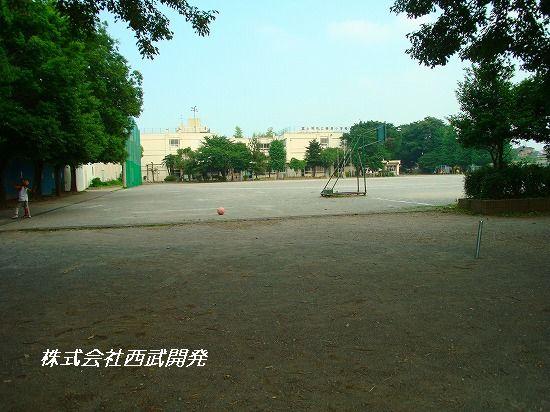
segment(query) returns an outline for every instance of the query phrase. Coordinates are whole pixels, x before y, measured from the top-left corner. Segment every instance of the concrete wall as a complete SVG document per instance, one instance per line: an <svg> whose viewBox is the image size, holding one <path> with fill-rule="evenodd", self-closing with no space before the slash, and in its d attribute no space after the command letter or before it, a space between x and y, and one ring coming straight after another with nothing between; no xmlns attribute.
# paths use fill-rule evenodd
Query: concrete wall
<svg viewBox="0 0 550 412"><path fill-rule="evenodd" d="M90 185L92 180L97 177L104 181L114 180L119 178L123 169L120 164L114 164L94 163L80 166L76 169L77 190L80 191L86 190ZM69 166L65 166L64 172L65 190L69 192L71 185L71 178Z"/></svg>

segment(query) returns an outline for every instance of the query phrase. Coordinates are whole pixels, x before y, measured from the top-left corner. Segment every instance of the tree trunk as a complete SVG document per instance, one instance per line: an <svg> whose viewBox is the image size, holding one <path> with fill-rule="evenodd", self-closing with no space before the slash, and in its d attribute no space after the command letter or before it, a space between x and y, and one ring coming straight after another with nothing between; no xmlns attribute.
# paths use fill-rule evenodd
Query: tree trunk
<svg viewBox="0 0 550 412"><path fill-rule="evenodd" d="M71 166L70 164L71 183L71 192L75 193L79 190L77 190L76 171L77 166L73 164Z"/></svg>
<svg viewBox="0 0 550 412"><path fill-rule="evenodd" d="M124 160L121 164L122 172L122 184L123 188L127 188L127 178L126 163Z"/></svg>
<svg viewBox="0 0 550 412"><path fill-rule="evenodd" d="M42 196L42 175L44 166L44 162L41 160L39 160L34 162L34 178L31 187L33 191L33 195L37 198L43 197Z"/></svg>
<svg viewBox="0 0 550 412"><path fill-rule="evenodd" d="M489 152L493 165L494 168L497 168L497 158L496 154L495 154L493 149L491 148L489 151Z"/></svg>
<svg viewBox="0 0 550 412"><path fill-rule="evenodd" d="M62 167L58 165L57 164L54 168L54 173L55 193L58 198L59 197L61 196L61 178L60 174L62 169Z"/></svg>
<svg viewBox="0 0 550 412"><path fill-rule="evenodd" d="M7 204L7 197L4 182L4 172L8 163L6 159L0 159L0 207L5 207Z"/></svg>
<svg viewBox="0 0 550 412"><path fill-rule="evenodd" d="M499 144L498 147L498 168L501 169L504 167L504 160L503 158L504 146L503 144Z"/></svg>

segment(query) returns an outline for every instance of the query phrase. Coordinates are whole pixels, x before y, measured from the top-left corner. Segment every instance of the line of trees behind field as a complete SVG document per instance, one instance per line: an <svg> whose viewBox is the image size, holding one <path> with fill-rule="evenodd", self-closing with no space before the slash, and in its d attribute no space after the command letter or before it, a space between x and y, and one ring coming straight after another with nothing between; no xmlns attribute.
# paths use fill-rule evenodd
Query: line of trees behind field
<svg viewBox="0 0 550 412"><path fill-rule="evenodd" d="M270 144L269 156L263 153L258 138L255 137L246 142L232 141L224 136L214 136L205 138L201 146L196 151L189 148L180 149L174 154L168 155L162 160L170 175L165 180L176 180L176 175L187 176L188 180L198 179L203 180L216 176L217 180L227 180L230 175L234 179L235 174L246 172L258 176L273 172L278 174L286 169L286 151L283 140L275 140Z"/></svg>
<svg viewBox="0 0 550 412"><path fill-rule="evenodd" d="M257 176L274 174L278 176L288 168L303 176L306 169L311 169L314 175L317 168L323 168L326 172L337 165L344 157L343 146L352 147L357 139L365 138L368 143L376 140L375 128L383 122L377 121L358 122L349 131L342 136L342 148L323 148L317 140L310 141L303 159L292 158L287 164L285 146L282 136L278 136L271 128L265 133L254 133L252 139L243 139L242 129L237 125L233 140L223 136L214 136L206 138L198 149L194 151L189 148L179 149L176 154L170 154L165 157L163 162L171 176L166 180L176 180L175 174L191 180L195 179L204 180L215 175L218 180L234 179L235 173ZM483 166L491 163L491 157L487 151L471 148L465 148L459 144L455 130L448 122L432 117L428 117L419 121L398 126L386 122L387 137L384 143L377 145L372 145L365 151L362 163L371 170L377 171L383 168L383 160L400 160L405 171L419 173L432 173L438 168L445 165L463 172L473 166ZM267 155L263 152L259 140L262 136L272 138ZM508 146L507 154L511 159L514 155L514 151ZM350 165L361 163L352 157Z"/></svg>

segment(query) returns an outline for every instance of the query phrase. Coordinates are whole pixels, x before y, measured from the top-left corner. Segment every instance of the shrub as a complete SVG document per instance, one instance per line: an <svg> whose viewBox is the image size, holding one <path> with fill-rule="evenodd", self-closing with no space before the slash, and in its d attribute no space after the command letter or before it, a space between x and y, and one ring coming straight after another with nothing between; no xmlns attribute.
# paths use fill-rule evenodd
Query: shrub
<svg viewBox="0 0 550 412"><path fill-rule="evenodd" d="M177 176L171 175L169 175L165 177L164 181L167 182L176 182L177 180Z"/></svg>
<svg viewBox="0 0 550 412"><path fill-rule="evenodd" d="M99 177L97 177L91 180L90 187L101 187L103 182L101 180Z"/></svg>
<svg viewBox="0 0 550 412"><path fill-rule="evenodd" d="M497 169L490 167L482 168L466 174L464 187L466 196L470 198L487 199L500 199L523 198L546 197L550 197L550 167L544 167L537 165L511 165L501 169Z"/></svg>
<svg viewBox="0 0 550 412"><path fill-rule="evenodd" d="M98 187L115 186L122 185L122 180L120 179L115 179L103 182L99 177L93 178L90 184L89 187Z"/></svg>

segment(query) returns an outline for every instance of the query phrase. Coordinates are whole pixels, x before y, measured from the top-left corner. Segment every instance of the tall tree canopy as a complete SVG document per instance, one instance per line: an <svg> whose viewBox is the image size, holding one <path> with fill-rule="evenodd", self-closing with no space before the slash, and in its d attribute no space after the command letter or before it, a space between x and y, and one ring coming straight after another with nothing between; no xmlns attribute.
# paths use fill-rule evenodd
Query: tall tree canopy
<svg viewBox="0 0 550 412"><path fill-rule="evenodd" d="M514 86L514 110L515 121L516 137L522 139L527 140L532 139L538 142L546 143L548 148L550 144L550 86L550 81L545 87L542 75L535 75L523 80L518 84Z"/></svg>
<svg viewBox="0 0 550 412"><path fill-rule="evenodd" d="M460 57L478 63L492 61L498 58L511 57L519 59L526 71L538 73L548 78L550 70L550 3L546 0L493 0L471 1L441 0L396 0L391 10L396 13L405 13L411 19L435 14L436 20L432 23L422 24L418 31L407 34L412 46L407 52L415 59L431 67L446 64L451 56L458 53Z"/></svg>
<svg viewBox="0 0 550 412"><path fill-rule="evenodd" d="M170 22L167 16L158 9L167 8L175 11L190 23L196 33L200 36L207 36L210 32L210 24L215 18L218 12L214 10L204 11L192 5L186 0L56 0L55 4L59 11L70 19L73 29L85 33L93 33L99 22L99 14L105 11L113 14L116 20L124 21L135 33L138 47L143 57L152 58L159 53L155 43L162 40L169 40L173 38L173 33L170 29Z"/></svg>
<svg viewBox="0 0 550 412"><path fill-rule="evenodd" d="M100 156L102 162L121 162L125 157L125 143L128 132L131 128L131 117L140 115L143 98L141 86L143 78L139 72L131 70L125 58L119 53L115 41L108 35L104 26L100 26L94 35L87 38L86 45L88 65L85 78L90 82L93 94L98 100L98 110L104 130L105 141Z"/></svg>
<svg viewBox="0 0 550 412"><path fill-rule="evenodd" d="M228 156L230 161L230 167L233 171L237 172L241 172L248 169L250 167L250 163L252 159L252 155L245 143L241 142L232 143Z"/></svg>
<svg viewBox="0 0 550 412"><path fill-rule="evenodd" d="M242 129L238 126L237 127L236 125L235 130L233 137L237 139L240 139L244 137Z"/></svg>
<svg viewBox="0 0 550 412"><path fill-rule="evenodd" d="M210 137L205 137L201 146L197 151L196 160L204 174L209 173L216 173L220 174L225 178L229 169L231 168L231 163L230 158L228 155L231 151L231 147L232 143L225 136L212 136Z"/></svg>
<svg viewBox="0 0 550 412"><path fill-rule="evenodd" d="M340 148L326 148L322 150L321 157L322 167L327 168L333 167L335 168L339 167L339 163L344 160L344 151Z"/></svg>
<svg viewBox="0 0 550 412"><path fill-rule="evenodd" d="M271 170L276 171L278 177L278 174L286 169L286 149L284 141L280 140L273 140L270 145L269 150L269 165Z"/></svg>
<svg viewBox="0 0 550 412"><path fill-rule="evenodd" d="M48 162L58 169L66 164L75 166L89 162L120 162L125 156L124 146L131 126L130 116L138 116L142 105L141 76L136 72L131 72L124 58L117 52L115 44L102 27L84 37L76 36L70 29L65 18L47 0L25 1L0 0L0 105L0 175L10 158L19 157L31 160L35 163L36 176L33 182L35 189L39 189L42 164Z"/></svg>
<svg viewBox="0 0 550 412"><path fill-rule="evenodd" d="M306 161L307 166L311 168L313 176L317 175L316 174L316 166L322 166L322 157L321 159L322 148L319 142L315 139L310 141L306 149L304 160Z"/></svg>
<svg viewBox="0 0 550 412"><path fill-rule="evenodd" d="M550 148L550 56L550 0L491 0L471 1L439 0L396 0L391 10L396 13L405 13L410 18L417 18L431 15L436 17L434 22L421 25L420 29L407 35L412 45L407 51L413 58L430 67L446 64L451 56L458 53L462 60L469 60L479 65L489 65L493 63L517 59L525 71L533 74L514 90L516 136L521 133L521 139L533 139L539 142L545 142Z"/></svg>
<svg viewBox="0 0 550 412"><path fill-rule="evenodd" d="M342 138L346 143L347 148L352 150L351 161L358 171L363 164L363 168L368 168L375 171L383 167L382 160L388 157L389 154L383 143L379 143L377 137L377 128L383 123L376 121L361 121L351 127L349 132L344 134Z"/></svg>
<svg viewBox="0 0 550 412"><path fill-rule="evenodd" d="M505 164L505 150L511 141L518 137L515 131L514 95L513 86L511 79L513 72L512 68L497 61L498 62L474 65L472 69L468 69L464 82L460 83L457 93L461 111L458 115L451 118L451 122L458 130L459 141L466 147L472 147L489 150L495 168L502 168Z"/></svg>
<svg viewBox="0 0 550 412"><path fill-rule="evenodd" d="M400 143L399 150L392 154L392 158L401 159L403 167L410 169L418 168L426 172L432 172L437 167L443 165L458 166L465 170L472 165L480 166L488 164L491 160L488 154L472 148L465 148L459 144L457 134L453 126L443 120L432 117L428 117L422 120L400 126L399 139Z"/></svg>
<svg viewBox="0 0 550 412"><path fill-rule="evenodd" d="M290 161L288 165L295 173L299 173L300 172L302 176L303 176L305 168L306 168L307 164L305 160L299 160L293 157Z"/></svg>
<svg viewBox="0 0 550 412"><path fill-rule="evenodd" d="M248 146L252 156L251 163L252 172L257 176L263 174L266 170L268 164L268 160L266 155L262 152L261 148L261 144L257 137L253 137L249 142Z"/></svg>

